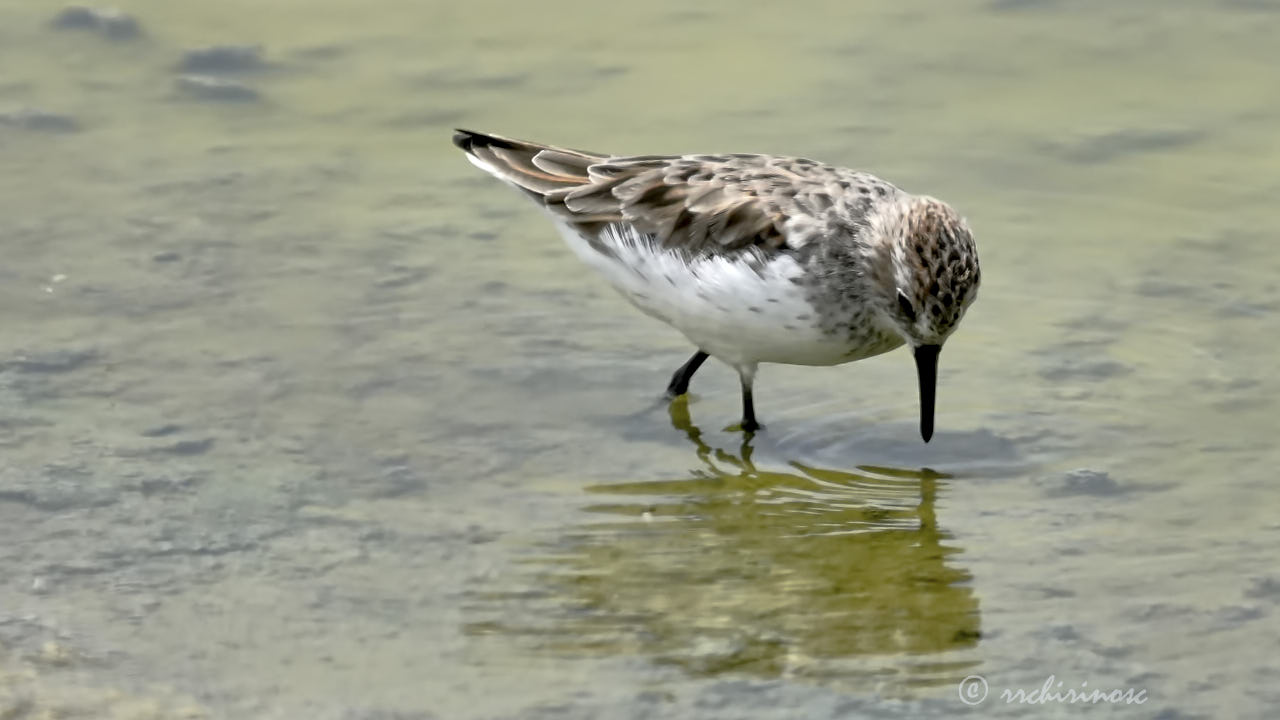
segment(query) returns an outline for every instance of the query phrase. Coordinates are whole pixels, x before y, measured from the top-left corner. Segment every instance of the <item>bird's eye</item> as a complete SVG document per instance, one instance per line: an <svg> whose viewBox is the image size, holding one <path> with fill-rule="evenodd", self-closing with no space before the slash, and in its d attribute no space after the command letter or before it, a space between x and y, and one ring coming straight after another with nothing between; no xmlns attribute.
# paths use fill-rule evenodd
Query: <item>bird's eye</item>
<svg viewBox="0 0 1280 720"><path fill-rule="evenodd" d="M916 311L915 309L905 294L900 291L897 296L900 309L910 322L915 322L916 318Z"/></svg>

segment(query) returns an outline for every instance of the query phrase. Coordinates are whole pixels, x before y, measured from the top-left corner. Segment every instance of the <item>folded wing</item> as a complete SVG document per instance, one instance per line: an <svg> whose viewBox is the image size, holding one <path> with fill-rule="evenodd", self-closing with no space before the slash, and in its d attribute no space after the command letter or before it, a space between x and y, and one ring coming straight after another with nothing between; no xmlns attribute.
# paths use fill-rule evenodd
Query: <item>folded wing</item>
<svg viewBox="0 0 1280 720"><path fill-rule="evenodd" d="M626 223L648 236L663 247L695 255L720 254L751 248L767 252L788 247L784 226L789 218L784 210L807 183L793 168L777 164L789 160L760 155L715 155L619 157L555 147L459 129L453 140L477 166L518 188L585 235L597 234L610 223Z"/></svg>

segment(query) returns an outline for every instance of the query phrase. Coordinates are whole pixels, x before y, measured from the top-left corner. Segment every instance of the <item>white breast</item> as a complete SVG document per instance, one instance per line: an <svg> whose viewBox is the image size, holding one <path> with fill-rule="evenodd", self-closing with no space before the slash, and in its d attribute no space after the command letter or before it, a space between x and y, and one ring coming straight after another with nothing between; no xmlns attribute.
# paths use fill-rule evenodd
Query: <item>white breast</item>
<svg viewBox="0 0 1280 720"><path fill-rule="evenodd" d="M807 300L802 287L791 280L803 276L803 269L790 255L778 255L760 267L737 258L712 256L690 260L680 254L655 248L648 237L623 224L610 224L602 234L596 248L567 223L555 223L568 244L584 262L601 272L620 293L642 311L675 327L701 349L735 367L767 362L807 365L834 365L852 360L847 344L837 337L824 335L818 325L817 313Z"/></svg>

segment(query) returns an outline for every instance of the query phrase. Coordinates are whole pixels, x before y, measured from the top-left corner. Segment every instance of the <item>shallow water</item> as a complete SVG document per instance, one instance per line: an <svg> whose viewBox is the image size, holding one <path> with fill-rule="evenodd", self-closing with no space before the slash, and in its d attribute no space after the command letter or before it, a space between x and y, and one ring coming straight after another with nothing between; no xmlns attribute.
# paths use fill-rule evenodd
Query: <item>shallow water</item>
<svg viewBox="0 0 1280 720"><path fill-rule="evenodd" d="M1280 700L1276 420L1280 261L1275 242L1280 92L1273 81L1280 3L1249 1L827 3L804 12L728 3L560 4L394 2L122 2L142 34L50 26L61 4L0 0L0 719L63 716L139 718L942 717L965 711L957 683L981 674L991 689L980 711L1010 716L1264 717ZM535 209L467 164L447 140L454 125L615 152L762 151L807 155L867 169L958 206L976 230L985 271L981 297L943 353L937 437L925 447L916 436L913 365L902 351L841 368L762 368L756 402L768 429L747 446L731 431L738 400L734 374L712 363L696 377L692 399L666 409L656 398L690 349L676 333L634 312L579 266ZM1050 675L1068 687L1144 689L1143 705L1006 704L1001 690L1040 688ZM187 55L212 45L260 48Z"/></svg>

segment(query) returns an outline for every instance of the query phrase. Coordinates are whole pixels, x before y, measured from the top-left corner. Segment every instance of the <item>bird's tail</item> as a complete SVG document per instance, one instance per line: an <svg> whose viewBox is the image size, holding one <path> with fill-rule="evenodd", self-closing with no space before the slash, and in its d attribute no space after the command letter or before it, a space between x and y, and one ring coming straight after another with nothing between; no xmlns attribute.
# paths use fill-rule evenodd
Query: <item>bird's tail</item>
<svg viewBox="0 0 1280 720"><path fill-rule="evenodd" d="M588 170L590 166L607 160L609 155L562 148L466 130L458 129L453 137L453 143L467 153L468 160L481 169L543 201L549 193L571 189L592 182Z"/></svg>

